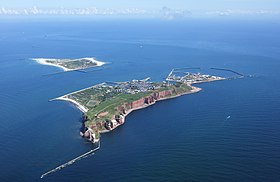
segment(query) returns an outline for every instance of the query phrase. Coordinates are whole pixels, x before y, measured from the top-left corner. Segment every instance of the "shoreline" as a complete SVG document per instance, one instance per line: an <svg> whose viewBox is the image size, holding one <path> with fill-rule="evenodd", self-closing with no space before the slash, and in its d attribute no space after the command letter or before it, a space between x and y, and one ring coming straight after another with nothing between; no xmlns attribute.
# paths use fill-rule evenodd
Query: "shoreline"
<svg viewBox="0 0 280 182"><path fill-rule="evenodd" d="M76 101L72 99L66 98L65 97L74 93L77 93L84 90L94 87L95 86L93 86L80 90L64 95L50 100L48 101L53 101L57 100L69 102L71 103L84 114L86 114L86 112L90 109L87 109L87 108ZM202 90L201 88L190 85L193 88L190 91L182 94L169 97L163 98L158 99L156 102L159 101L175 98L181 96L188 94L190 94L198 92ZM140 108L136 108L129 112L129 113L135 110L136 110L148 107L149 106L153 104L151 104L146 106L141 106ZM125 116L128 115L127 113ZM100 85L99 83L98 85Z"/></svg>
<svg viewBox="0 0 280 182"><path fill-rule="evenodd" d="M47 60L63 60L61 59L45 58L31 58L31 60L32 60L38 63L38 64L51 66L60 68L64 71L66 71L64 72L78 70L82 69L83 68L71 69L70 69L60 65L52 63L48 63ZM86 59L91 61L97 64L95 66L87 67L88 68L103 66L103 65L107 63L99 61L98 61L93 58L87 57L83 58L78 58L81 59ZM78 60L76 59L69 59L69 61Z"/></svg>
<svg viewBox="0 0 280 182"><path fill-rule="evenodd" d="M127 112L126 110L126 114L123 115L123 124L119 124L117 121L113 120L110 120L114 123L116 123L115 127L110 130L104 130L100 131L99 130L100 134L105 133L112 131L118 127L124 124L125 122L126 116L128 116L131 112L142 109L146 108L155 104L157 103L155 102L176 98L184 95L196 93L201 91L202 90L201 88L190 85L192 88L193 89L188 92L181 94L179 94L177 95L164 98L159 98L161 99L156 100L152 103L150 104L146 104L142 106L128 110Z"/></svg>
<svg viewBox="0 0 280 182"><path fill-rule="evenodd" d="M72 99L66 98L65 99L62 95L62 97L60 97L50 100L51 101L57 100L66 101L71 103L78 109L83 113L85 114L88 110L87 108L76 101Z"/></svg>
<svg viewBox="0 0 280 182"><path fill-rule="evenodd" d="M51 66L60 68L64 71L72 71L72 70L56 64L50 63L45 62L50 59L42 58L31 58L31 60L36 61L38 64Z"/></svg>
<svg viewBox="0 0 280 182"><path fill-rule="evenodd" d="M193 85L193 84L197 84L210 82L217 81L226 80L226 78L219 78L215 79L206 81L193 82L188 84L186 84L192 88L192 89L186 92L175 95L159 98L153 102L146 104L145 103L141 106L134 108L128 109L130 110L125 111L125 114L122 115L122 121L120 124L116 119L112 118L110 121L113 123L112 128L108 129L98 130L99 135L100 134L105 133L112 131L121 125L122 125L125 123L126 117L127 116L132 112L138 110L143 109L150 106L155 104L156 102L165 100L170 99L176 98L184 95L196 93L201 91L203 89ZM85 116L89 109L87 108L83 105L76 101L72 99L67 98L67 96L73 94L73 93L77 93L83 90L97 86L97 85L86 88L70 93L51 100L49 101L60 100L68 102L69 102L75 106L78 110L79 109ZM89 140L90 142L95 143L100 141L100 136L98 139L93 141L91 140ZM89 127L86 131L81 134L81 136L90 129ZM100 85L104 84L105 83L101 83Z"/></svg>

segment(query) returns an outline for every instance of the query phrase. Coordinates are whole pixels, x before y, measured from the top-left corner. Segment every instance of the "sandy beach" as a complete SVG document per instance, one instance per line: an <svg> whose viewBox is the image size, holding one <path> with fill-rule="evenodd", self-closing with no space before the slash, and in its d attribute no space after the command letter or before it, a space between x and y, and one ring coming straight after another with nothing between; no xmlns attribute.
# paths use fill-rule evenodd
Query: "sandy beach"
<svg viewBox="0 0 280 182"><path fill-rule="evenodd" d="M47 60L53 60L55 59L51 59L39 58L33 58L31 59L35 61L39 64L51 66L59 67L60 68L64 71L71 71L71 69L66 68L62 66L56 64L48 63Z"/></svg>
<svg viewBox="0 0 280 182"><path fill-rule="evenodd" d="M101 61L97 61L96 59L88 57L84 58L80 58L83 59L91 60L91 61L96 63L96 66L102 66L107 63Z"/></svg>
<svg viewBox="0 0 280 182"><path fill-rule="evenodd" d="M85 113L89 110L87 108L74 100L67 98L63 97L59 97L55 99L52 100L61 100L70 102L74 104L81 112Z"/></svg>

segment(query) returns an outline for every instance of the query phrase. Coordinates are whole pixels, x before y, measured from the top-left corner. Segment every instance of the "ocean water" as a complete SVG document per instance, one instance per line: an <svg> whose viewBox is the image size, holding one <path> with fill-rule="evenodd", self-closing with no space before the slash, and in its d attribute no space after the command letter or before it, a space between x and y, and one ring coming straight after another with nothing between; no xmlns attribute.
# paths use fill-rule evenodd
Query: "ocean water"
<svg viewBox="0 0 280 182"><path fill-rule="evenodd" d="M0 181L28 182L33 181L127 181L280 181L280 79L279 75L280 67L280 23L276 21L198 20L174 21L146 20L122 20L118 21L104 20L64 20L46 19L42 20L12 19L0 19L0 26ZM160 102L150 107L133 112L127 117L125 125L109 133L102 135L101 148L94 154L42 179L39 178L45 172L94 148L92 144L87 142L78 135L81 124L81 113L71 104L64 102L49 102L50 99L105 81L123 81L150 77L155 81L162 81L171 69L177 67L202 67L201 72L230 76L226 73L206 69L213 67L226 67L255 77L201 84L196 86L203 88L202 92ZM72 72L54 75L45 75L60 71L59 68L39 65L29 59L38 57L55 58L70 58L95 57L100 61L111 62L103 70L87 73Z"/></svg>

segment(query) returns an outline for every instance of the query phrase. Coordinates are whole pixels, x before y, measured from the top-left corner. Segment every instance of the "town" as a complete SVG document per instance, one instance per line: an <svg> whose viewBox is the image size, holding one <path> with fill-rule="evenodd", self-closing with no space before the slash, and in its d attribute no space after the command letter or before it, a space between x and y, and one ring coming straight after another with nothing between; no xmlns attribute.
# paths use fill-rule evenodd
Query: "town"
<svg viewBox="0 0 280 182"><path fill-rule="evenodd" d="M205 74L197 73L184 72L176 71L173 68L172 70L169 74L166 79L166 81L171 82L177 82L182 83L189 84L189 85L197 83L213 81L220 80L224 79L224 78L217 76L213 76ZM177 72L177 76L176 74Z"/></svg>

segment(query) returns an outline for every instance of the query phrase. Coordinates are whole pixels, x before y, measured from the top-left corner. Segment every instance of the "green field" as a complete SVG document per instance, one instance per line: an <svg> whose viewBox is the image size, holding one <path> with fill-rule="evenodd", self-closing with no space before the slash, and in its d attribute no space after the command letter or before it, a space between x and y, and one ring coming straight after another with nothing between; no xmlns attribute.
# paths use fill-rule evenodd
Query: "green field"
<svg viewBox="0 0 280 182"><path fill-rule="evenodd" d="M79 69L93 67L97 65L97 63L95 62L90 61L92 60L86 59L50 59L46 61L46 62L62 66L69 69Z"/></svg>
<svg viewBox="0 0 280 182"><path fill-rule="evenodd" d="M68 95L68 99L69 98L73 99L89 109L87 113L88 119L85 123L87 127L91 126L95 126L99 123L100 127L105 120L110 120L117 114L119 114L117 110L118 106L124 105L124 104L132 102L148 96L153 93L157 93L166 90L175 90L174 94L169 96L174 96L180 94L185 93L191 90L190 86L183 84L176 84L168 86L164 84L160 83L154 83L157 85L157 89L153 90L150 90L146 92L141 92L133 94L123 93L117 92L115 89L119 87L105 86L95 88L93 87L85 90ZM102 112L109 112L101 118L95 117ZM103 129L102 127L98 129Z"/></svg>

